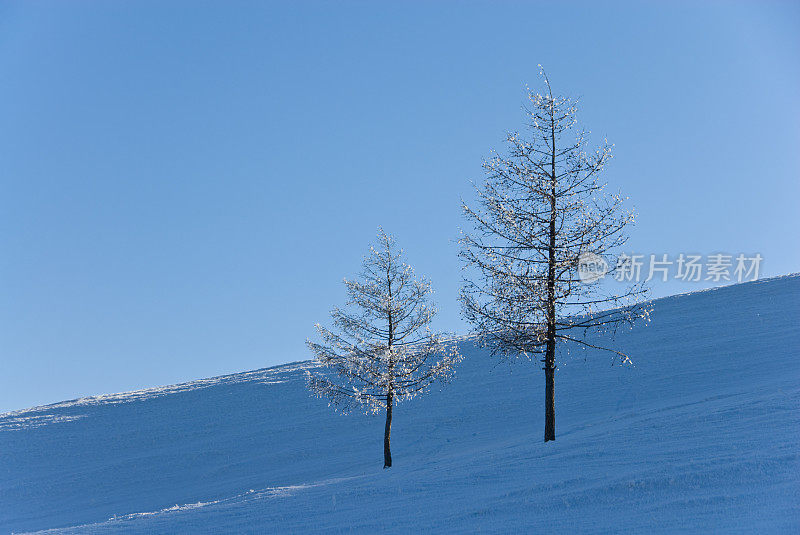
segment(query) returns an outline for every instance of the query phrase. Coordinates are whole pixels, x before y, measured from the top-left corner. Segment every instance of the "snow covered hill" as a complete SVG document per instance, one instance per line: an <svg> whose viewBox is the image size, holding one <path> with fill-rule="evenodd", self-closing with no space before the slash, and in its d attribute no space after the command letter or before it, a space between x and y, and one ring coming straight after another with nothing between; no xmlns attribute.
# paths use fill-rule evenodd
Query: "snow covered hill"
<svg viewBox="0 0 800 535"><path fill-rule="evenodd" d="M459 532L651 532L798 533L800 524L800 276L794 275L657 300L651 325L617 335L618 345L632 355L634 366L613 365L609 354L580 349L562 358L556 380L557 441L542 442L544 379L539 363L496 364L485 352L463 341L464 360L453 383L396 409L393 432L394 468L382 470L382 418L332 413L324 402L307 395L302 372L310 363L299 363L157 389L77 400L0 415L0 533L51 529L57 533Z"/></svg>

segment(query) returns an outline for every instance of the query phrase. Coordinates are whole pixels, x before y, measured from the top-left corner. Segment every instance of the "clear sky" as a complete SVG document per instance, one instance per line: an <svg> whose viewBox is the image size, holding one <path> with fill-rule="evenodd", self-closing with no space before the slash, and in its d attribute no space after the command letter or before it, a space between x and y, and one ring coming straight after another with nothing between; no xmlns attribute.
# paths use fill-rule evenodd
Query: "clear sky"
<svg viewBox="0 0 800 535"><path fill-rule="evenodd" d="M432 278L440 311L438 328L466 333L456 299L462 275L455 242L462 222L458 198L472 199L470 180L481 180L481 159L501 146L505 130L521 129L525 83L539 88L537 63L545 66L556 91L582 98L582 124L616 145L605 179L628 196L640 215L628 249L645 253L761 253L763 277L800 271L797 225L800 184L800 12L797 4L772 2L636 3L631 4L418 2L387 3L95 2L0 2L0 410L193 379L310 358L303 341L344 296L341 278L355 274L379 224L395 236L418 272ZM714 285L674 281L653 285L656 297Z"/></svg>

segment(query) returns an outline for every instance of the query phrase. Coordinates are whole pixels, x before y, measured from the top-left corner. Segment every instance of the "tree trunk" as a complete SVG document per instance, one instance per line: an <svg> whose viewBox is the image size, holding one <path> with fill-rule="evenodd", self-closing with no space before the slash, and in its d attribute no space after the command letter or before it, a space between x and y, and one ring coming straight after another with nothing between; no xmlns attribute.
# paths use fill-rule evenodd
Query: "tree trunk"
<svg viewBox="0 0 800 535"><path fill-rule="evenodd" d="M548 355L545 360L546 391L545 408L545 428L544 441L555 441L555 416L554 393L554 370L555 372L554 360L550 355L550 343L548 343Z"/></svg>
<svg viewBox="0 0 800 535"><path fill-rule="evenodd" d="M390 438L392 417L393 395L392 389L387 392L387 402L386 417L384 439L384 469L392 466L392 462L390 448Z"/></svg>
<svg viewBox="0 0 800 535"><path fill-rule="evenodd" d="M556 260L555 254L556 242L556 217L557 213L556 200L556 185L557 181L556 164L555 127L553 113L555 113L551 102L551 177L550 208L548 260L547 303L547 339L546 354L544 359L546 380L545 435L544 442L555 440L554 384L556 319L555 308L555 282Z"/></svg>

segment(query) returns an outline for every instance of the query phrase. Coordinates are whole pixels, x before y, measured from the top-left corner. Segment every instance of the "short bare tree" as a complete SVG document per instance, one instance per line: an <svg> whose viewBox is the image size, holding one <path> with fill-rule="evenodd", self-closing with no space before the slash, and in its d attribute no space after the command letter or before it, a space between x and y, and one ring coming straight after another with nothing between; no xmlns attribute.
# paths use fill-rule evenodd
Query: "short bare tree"
<svg viewBox="0 0 800 535"><path fill-rule="evenodd" d="M638 318L649 318L644 284L634 284L615 291L591 274L581 278L578 268L581 263L609 265L611 275L619 268L615 253L627 240L625 229L634 219L633 212L624 210L620 195L605 193L599 176L612 152L607 144L595 151L587 152L587 133L576 126L576 101L553 96L548 79L542 70L547 94L528 91L529 105L525 107L530 134L527 138L515 133L507 134L508 154L503 156L495 154L483 163L486 177L483 187L477 189L479 208L463 205L463 211L475 230L462 234L460 255L477 279L465 281L461 296L464 315L496 355L541 357L546 377L545 442L555 439L554 375L557 342L568 342L610 351L627 360L627 356L613 348L589 342L588 331L611 333L622 324L630 325Z"/></svg>
<svg viewBox="0 0 800 535"><path fill-rule="evenodd" d="M307 372L308 386L312 392L346 411L358 405L368 413L375 413L385 410L386 416L384 439L384 468L392 467L390 440L393 406L403 400L408 400L423 392L436 380L448 380L454 373L454 367L461 358L455 343L431 332L430 325L436 311L428 299L432 291L429 281L415 277L413 269L401 261L402 250L396 249L394 240L379 228L377 247L371 247L369 255L364 259L361 280L344 280L349 298L346 309L333 308L331 314L335 331L316 324L322 343L306 341L320 366L315 372Z"/></svg>

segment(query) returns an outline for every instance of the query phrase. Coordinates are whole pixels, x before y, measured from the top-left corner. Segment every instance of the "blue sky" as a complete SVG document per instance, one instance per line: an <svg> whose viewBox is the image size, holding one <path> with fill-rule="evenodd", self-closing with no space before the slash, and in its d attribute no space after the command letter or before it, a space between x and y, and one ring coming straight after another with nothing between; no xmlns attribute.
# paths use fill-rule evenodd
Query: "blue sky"
<svg viewBox="0 0 800 535"><path fill-rule="evenodd" d="M616 149L605 179L628 196L640 215L628 249L646 253L761 253L763 277L800 271L796 231L800 190L800 9L788 2L629 3L598 7L591 3L453 2L355 3L311 2L2 2L0 14L0 411L69 398L158 385L309 358L304 340L344 296L341 278L355 274L379 224L397 237L411 264L434 281L441 329L465 333L456 298L462 274L455 252L461 218L458 198L473 196L469 180L481 180L480 160L501 145L505 130L521 129L525 83L538 88L537 64L544 64L556 91L582 98L581 122L600 140L606 136ZM710 286L712 282L654 284L655 296Z"/></svg>

